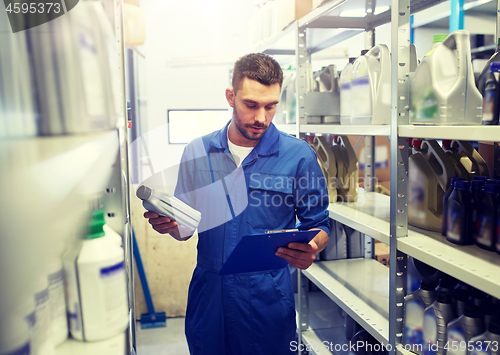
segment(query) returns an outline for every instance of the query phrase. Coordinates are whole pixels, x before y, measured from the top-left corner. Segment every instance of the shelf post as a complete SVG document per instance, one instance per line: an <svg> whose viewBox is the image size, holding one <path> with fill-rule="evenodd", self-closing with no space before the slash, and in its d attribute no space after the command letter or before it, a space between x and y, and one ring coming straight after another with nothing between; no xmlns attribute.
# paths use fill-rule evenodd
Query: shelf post
<svg viewBox="0 0 500 355"><path fill-rule="evenodd" d="M497 44L496 51L497 51L499 47L498 44L498 39L500 35L500 1L497 1L497 5L496 20L496 32L495 43Z"/></svg>
<svg viewBox="0 0 500 355"><path fill-rule="evenodd" d="M308 295L308 288L307 290L308 281L307 277L303 273L301 269L297 269L298 276L297 277L298 299L298 303L297 307L298 311L298 344L302 344L302 332L307 331L309 327L309 318Z"/></svg>
<svg viewBox="0 0 500 355"><path fill-rule="evenodd" d="M364 136L364 142L365 146L364 153L364 187L366 192L371 192L375 191L376 182L375 173L375 136ZM375 258L374 248L375 244L373 238L363 233L364 247L364 259Z"/></svg>
<svg viewBox="0 0 500 355"><path fill-rule="evenodd" d="M452 0L450 1L451 7L451 13L449 23L449 32L451 33L457 30L463 29L464 27L464 0Z"/></svg>
<svg viewBox="0 0 500 355"><path fill-rule="evenodd" d="M308 59L306 33L306 26L298 27L297 33L296 64L296 93L297 99L296 103L297 121L300 132L300 125L307 125L307 118L305 110L305 98L307 86L307 63Z"/></svg>
<svg viewBox="0 0 500 355"><path fill-rule="evenodd" d="M121 110L122 116L118 118L117 124L120 137L119 142L123 142L120 146L120 170L121 190L123 198L123 205L122 210L124 215L123 236L123 245L125 253L125 260L128 282L129 322L127 354L135 354L136 350L136 322L134 268L133 251L130 221L130 187L129 183L128 146L129 142L128 133L127 97L126 68L126 54L124 34L124 25L123 0L114 0L115 16L115 35L117 42L118 54L117 63L119 67L120 89L122 97L120 101L122 105Z"/></svg>
<svg viewBox="0 0 500 355"><path fill-rule="evenodd" d="M408 143L406 138L400 138L398 134L398 125L407 125L409 121L410 31L410 0L392 0L391 17L391 46L392 50L391 65L391 169L390 224L390 281L389 304L389 333L390 355L395 355L397 345L402 343L404 319L404 297L406 293L406 255L397 249L397 238L408 237L408 220L407 216L408 196Z"/></svg>

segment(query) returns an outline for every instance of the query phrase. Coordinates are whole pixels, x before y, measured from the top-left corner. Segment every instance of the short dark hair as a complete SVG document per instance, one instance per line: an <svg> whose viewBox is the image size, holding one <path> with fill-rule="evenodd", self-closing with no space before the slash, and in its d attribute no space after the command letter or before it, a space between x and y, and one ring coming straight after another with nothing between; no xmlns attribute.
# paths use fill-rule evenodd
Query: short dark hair
<svg viewBox="0 0 500 355"><path fill-rule="evenodd" d="M240 58L235 62L233 71L232 84L235 93L240 87L241 83L245 77L257 81L262 84L268 86L278 83L282 88L283 78L283 72L278 62L267 54L261 53L251 53Z"/></svg>

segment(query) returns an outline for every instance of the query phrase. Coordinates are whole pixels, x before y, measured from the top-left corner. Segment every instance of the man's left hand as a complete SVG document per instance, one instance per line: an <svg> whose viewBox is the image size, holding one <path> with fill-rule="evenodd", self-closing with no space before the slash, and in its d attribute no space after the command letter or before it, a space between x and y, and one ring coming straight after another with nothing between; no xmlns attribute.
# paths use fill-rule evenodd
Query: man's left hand
<svg viewBox="0 0 500 355"><path fill-rule="evenodd" d="M278 248L276 255L282 257L289 262L290 265L304 270L308 268L313 262L316 258L316 254L318 250L318 246L313 238L308 244L304 243L292 243L288 244L288 248Z"/></svg>

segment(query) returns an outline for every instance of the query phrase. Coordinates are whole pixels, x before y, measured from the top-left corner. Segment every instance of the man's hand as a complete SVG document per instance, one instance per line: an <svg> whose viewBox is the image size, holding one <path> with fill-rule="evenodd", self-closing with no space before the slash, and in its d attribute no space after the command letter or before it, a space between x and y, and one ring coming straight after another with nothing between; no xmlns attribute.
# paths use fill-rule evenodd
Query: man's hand
<svg viewBox="0 0 500 355"><path fill-rule="evenodd" d="M164 216L160 216L154 212L148 211L144 213L144 217L149 219L149 222L154 230L162 234L170 234L174 238L181 241L185 240L194 233L191 231L179 228L176 221Z"/></svg>
<svg viewBox="0 0 500 355"><path fill-rule="evenodd" d="M288 244L288 248L278 248L276 255L282 257L289 262L290 265L304 270L308 268L312 264L316 258L316 254L322 250L323 250L327 243L329 238L327 233L322 230L318 229L319 233L308 243L292 243Z"/></svg>
<svg viewBox="0 0 500 355"><path fill-rule="evenodd" d="M289 264L300 269L306 269L312 264L316 257L316 252L318 251L318 247L313 238L308 244L304 243L292 243L288 244L288 248L278 248L276 255L282 257L289 262Z"/></svg>

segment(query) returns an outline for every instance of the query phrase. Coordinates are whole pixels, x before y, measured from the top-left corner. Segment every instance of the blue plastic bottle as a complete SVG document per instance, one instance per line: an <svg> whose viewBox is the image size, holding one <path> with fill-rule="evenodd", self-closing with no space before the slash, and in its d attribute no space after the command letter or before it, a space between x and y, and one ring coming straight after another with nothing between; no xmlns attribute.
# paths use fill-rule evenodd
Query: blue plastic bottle
<svg viewBox="0 0 500 355"><path fill-rule="evenodd" d="M500 254L500 204L497 210L496 228L495 237L496 242L495 247L497 253Z"/></svg>
<svg viewBox="0 0 500 355"><path fill-rule="evenodd" d="M448 187L448 188L443 197L443 208L442 229L442 235L446 237L447 225L447 218L448 200L450 196L454 189L454 185L455 181L464 180L466 180L464 178L460 177L453 177L451 178L451 182Z"/></svg>
<svg viewBox="0 0 500 355"><path fill-rule="evenodd" d="M485 183L485 180L479 179L480 180L475 179L471 181L470 182L471 205L472 212L471 221L471 222L474 227L476 225L477 217L477 210L483 194L482 190Z"/></svg>
<svg viewBox="0 0 500 355"><path fill-rule="evenodd" d="M494 251L495 249L496 226L498 202L498 195L500 192L500 185L487 183L483 188L483 194L480 202L475 205L477 213L476 218L476 222L474 228L474 239L477 246L487 250Z"/></svg>
<svg viewBox="0 0 500 355"><path fill-rule="evenodd" d="M448 200L447 217L447 230L446 237L448 241L455 244L464 245L474 244L471 231L471 200L469 190L469 183L466 181L459 181L454 182L454 190L451 194Z"/></svg>

